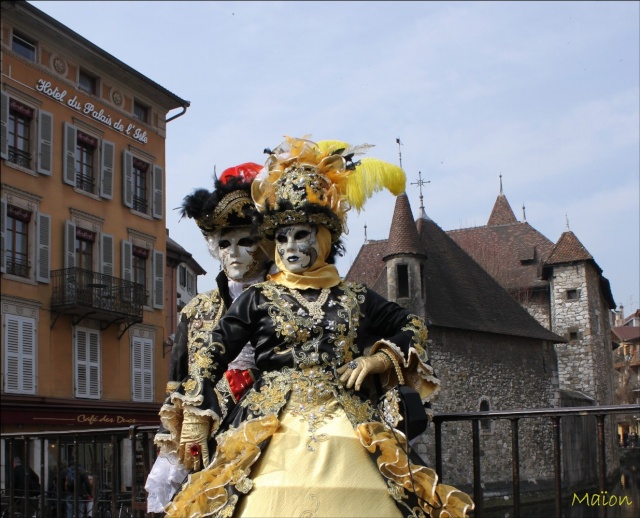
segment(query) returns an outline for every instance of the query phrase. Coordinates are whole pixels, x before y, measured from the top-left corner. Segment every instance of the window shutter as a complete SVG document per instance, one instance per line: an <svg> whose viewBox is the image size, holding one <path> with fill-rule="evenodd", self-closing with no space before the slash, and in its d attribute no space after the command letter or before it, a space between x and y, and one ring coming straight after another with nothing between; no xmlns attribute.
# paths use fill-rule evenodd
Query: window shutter
<svg viewBox="0 0 640 518"><path fill-rule="evenodd" d="M126 207L133 208L133 177L132 173L133 163L133 157L131 153L127 151L124 151L123 156L123 202Z"/></svg>
<svg viewBox="0 0 640 518"><path fill-rule="evenodd" d="M64 268L75 268L76 264L75 246L76 232L76 226L71 220L65 220L65 247Z"/></svg>
<svg viewBox="0 0 640 518"><path fill-rule="evenodd" d="M87 398L100 398L99 388L100 366L99 358L100 352L100 335L98 331L91 329L76 327L76 387L75 396Z"/></svg>
<svg viewBox="0 0 640 518"><path fill-rule="evenodd" d="M38 167L37 172L43 175L52 175L53 147L53 114L40 110L39 115L38 142Z"/></svg>
<svg viewBox="0 0 640 518"><path fill-rule="evenodd" d="M132 245L130 241L123 240L121 250L121 278L128 281L133 281L132 262Z"/></svg>
<svg viewBox="0 0 640 518"><path fill-rule="evenodd" d="M115 145L111 142L103 140L102 143L101 172L101 188L100 193L101 197L108 199L113 199L113 182L115 154Z"/></svg>
<svg viewBox="0 0 640 518"><path fill-rule="evenodd" d="M152 356L153 350L153 340L136 337L134 336L132 350L132 397L134 401L153 401L153 360Z"/></svg>
<svg viewBox="0 0 640 518"><path fill-rule="evenodd" d="M101 273L114 277L114 239L112 235L102 233L100 236L101 258Z"/></svg>
<svg viewBox="0 0 640 518"><path fill-rule="evenodd" d="M76 164L77 130L75 127L65 122L64 127L64 142L63 165L63 181L69 185L76 186Z"/></svg>
<svg viewBox="0 0 640 518"><path fill-rule="evenodd" d="M51 255L50 247L51 237L51 216L42 213L38 213L37 220L37 256L36 281L44 283L50 283Z"/></svg>
<svg viewBox="0 0 640 518"><path fill-rule="evenodd" d="M35 319L8 314L4 314L5 332L4 341L6 345L5 352L5 392L28 394L35 394L36 381L35 383L36 332Z"/></svg>
<svg viewBox="0 0 640 518"><path fill-rule="evenodd" d="M9 97L5 92L0 92L0 158L7 160L8 158L8 132L9 110Z"/></svg>
<svg viewBox="0 0 640 518"><path fill-rule="evenodd" d="M163 191L163 169L159 166L153 165L153 217L157 219L162 219L164 214L163 207L164 198Z"/></svg>
<svg viewBox="0 0 640 518"><path fill-rule="evenodd" d="M5 271L6 260L5 253L5 242L6 222L6 218L7 204L5 200L0 200L0 272L4 273Z"/></svg>
<svg viewBox="0 0 640 518"><path fill-rule="evenodd" d="M162 309L164 306L164 273L165 269L164 258L164 253L154 249L153 254L153 307L157 309Z"/></svg>

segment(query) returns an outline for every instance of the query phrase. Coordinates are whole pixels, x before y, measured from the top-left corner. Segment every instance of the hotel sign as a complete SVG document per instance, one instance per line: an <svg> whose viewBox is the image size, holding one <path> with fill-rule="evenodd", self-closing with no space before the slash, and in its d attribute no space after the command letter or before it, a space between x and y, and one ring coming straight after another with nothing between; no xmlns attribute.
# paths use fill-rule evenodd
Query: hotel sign
<svg viewBox="0 0 640 518"><path fill-rule="evenodd" d="M36 88L39 92L88 116L142 143L147 144L147 133L132 123L124 124L121 118L114 122L111 115L106 113L104 109L97 110L95 106L92 102L80 102L77 95L67 100L67 90L60 90L57 86L53 86L51 82L43 79L39 79Z"/></svg>

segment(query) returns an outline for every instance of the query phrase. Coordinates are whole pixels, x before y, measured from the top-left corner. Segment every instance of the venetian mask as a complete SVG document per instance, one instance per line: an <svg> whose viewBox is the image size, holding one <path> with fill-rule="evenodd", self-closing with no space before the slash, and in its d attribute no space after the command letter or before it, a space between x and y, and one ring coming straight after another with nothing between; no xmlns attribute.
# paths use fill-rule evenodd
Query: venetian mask
<svg viewBox="0 0 640 518"><path fill-rule="evenodd" d="M319 245L317 239L315 227L307 224L297 224L278 228L275 233L276 249L283 265L287 270L293 273L301 274L310 268L317 260L319 253Z"/></svg>
<svg viewBox="0 0 640 518"><path fill-rule="evenodd" d="M259 245L258 239L252 235L249 228L237 228L233 229L223 230L218 241L218 255L224 271L228 278L234 281L240 281L251 278L257 274L261 268L263 263L264 255Z"/></svg>

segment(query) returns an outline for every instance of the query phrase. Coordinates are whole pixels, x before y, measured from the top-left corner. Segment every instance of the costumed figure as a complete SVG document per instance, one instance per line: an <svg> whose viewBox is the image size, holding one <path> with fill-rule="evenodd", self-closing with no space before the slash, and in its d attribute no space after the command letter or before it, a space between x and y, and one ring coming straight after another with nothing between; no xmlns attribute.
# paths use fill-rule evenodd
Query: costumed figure
<svg viewBox="0 0 640 518"><path fill-rule="evenodd" d="M179 450L181 437L186 440L210 424L213 418L223 419L252 384L257 373L252 345L248 341L216 384L209 396L215 398L215 404L208 400L185 404L183 382L188 381L189 363L203 343L199 338L212 330L237 296L247 287L257 282L262 282L273 263L273 244L260 239L252 225L252 213L255 209L250 192L251 183L263 166L253 163L245 163L225 170L214 182L214 192L199 188L183 199L182 215L194 219L205 237L211 255L220 261L222 269L216 278L217 289L196 295L181 311L171 356L169 380L166 387L166 399L160 411L161 426L153 441L161 449L144 487L148 492L147 512L161 512L185 479L195 460L202 458L208 463L208 445L206 439L199 443L198 454L194 457L189 451Z"/></svg>
<svg viewBox="0 0 640 518"><path fill-rule="evenodd" d="M212 460L205 468L192 474L166 510L169 517L266 517L463 516L474 506L469 496L453 487L437 483L437 474L408 451L398 402L400 386L412 387L426 404L440 388L426 355L427 328L420 318L362 285L342 280L331 260L342 248L340 237L346 230L346 214L350 207L360 209L373 192L385 188L397 195L404 191L406 179L401 168L372 158L353 159L371 146L352 147L342 142L288 138L270 153L264 169L252 183L252 195L260 214L259 233L275 242L278 272L240 294L212 332L195 338L202 341L191 363L183 401L186 406L215 400L215 389L228 364L248 340L253 344L259 377L223 422L221 416L212 416L207 432L213 430L217 444ZM181 448L186 449L202 441L181 437ZM381 399L370 389L377 384L384 391Z"/></svg>

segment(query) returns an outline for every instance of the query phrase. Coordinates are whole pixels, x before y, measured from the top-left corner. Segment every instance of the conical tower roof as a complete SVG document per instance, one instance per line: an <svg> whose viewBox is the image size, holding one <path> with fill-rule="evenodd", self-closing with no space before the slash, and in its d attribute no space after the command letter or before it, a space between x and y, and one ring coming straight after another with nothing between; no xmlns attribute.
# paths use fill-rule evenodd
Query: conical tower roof
<svg viewBox="0 0 640 518"><path fill-rule="evenodd" d="M409 201L405 192L397 197L386 250L385 253L385 258L392 255L405 254L410 254L426 256L419 237L416 225L414 221Z"/></svg>
<svg viewBox="0 0 640 518"><path fill-rule="evenodd" d="M568 230L562 234L545 263L548 265L593 260L593 258L572 231Z"/></svg>
<svg viewBox="0 0 640 518"><path fill-rule="evenodd" d="M518 222L513 211L504 194L500 193L497 198L487 224L487 226L492 226L516 223Z"/></svg>

